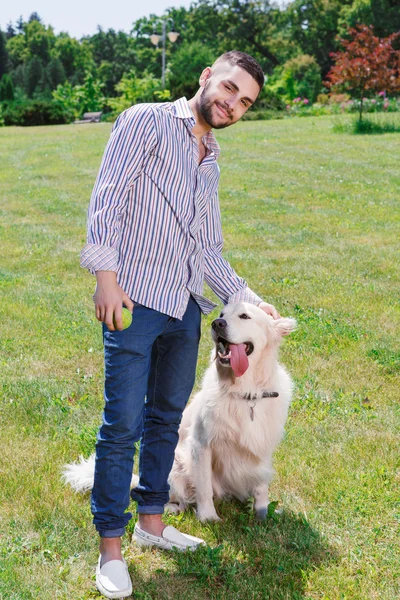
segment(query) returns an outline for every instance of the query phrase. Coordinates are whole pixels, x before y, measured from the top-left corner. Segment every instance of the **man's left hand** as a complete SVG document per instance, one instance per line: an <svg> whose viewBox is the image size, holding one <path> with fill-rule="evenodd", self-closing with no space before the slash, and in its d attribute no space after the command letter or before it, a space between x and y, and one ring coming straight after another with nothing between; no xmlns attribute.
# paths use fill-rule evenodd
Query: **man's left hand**
<svg viewBox="0 0 400 600"><path fill-rule="evenodd" d="M280 315L274 306L270 304L263 302L261 302L258 306L265 312L271 316L275 319L281 318L280 317Z"/></svg>

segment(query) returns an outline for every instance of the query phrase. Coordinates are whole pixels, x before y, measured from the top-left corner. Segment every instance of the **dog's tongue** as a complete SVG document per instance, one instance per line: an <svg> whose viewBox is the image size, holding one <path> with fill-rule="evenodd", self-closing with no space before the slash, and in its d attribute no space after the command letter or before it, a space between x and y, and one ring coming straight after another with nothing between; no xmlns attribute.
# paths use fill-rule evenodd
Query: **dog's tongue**
<svg viewBox="0 0 400 600"><path fill-rule="evenodd" d="M230 344L230 350L231 354L230 363L236 377L242 376L247 370L249 365L248 358L245 351L245 344Z"/></svg>

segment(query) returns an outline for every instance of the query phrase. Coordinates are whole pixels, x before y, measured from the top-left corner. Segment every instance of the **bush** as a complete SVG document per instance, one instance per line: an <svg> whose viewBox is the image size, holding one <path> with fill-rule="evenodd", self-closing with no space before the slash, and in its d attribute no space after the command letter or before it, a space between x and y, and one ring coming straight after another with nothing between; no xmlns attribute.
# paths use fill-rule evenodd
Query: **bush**
<svg viewBox="0 0 400 600"><path fill-rule="evenodd" d="M285 115L284 111L280 110L251 110L244 114L241 120L246 121L266 120L277 119L282 119Z"/></svg>
<svg viewBox="0 0 400 600"><path fill-rule="evenodd" d="M341 104L345 102L348 102L351 98L349 94L341 93L343 94L336 94L332 93L330 94L329 95L329 104Z"/></svg>
<svg viewBox="0 0 400 600"><path fill-rule="evenodd" d="M268 84L268 88L274 91L277 95L281 96L286 103L292 101L298 97L305 98L311 103L315 101L322 88L322 83L320 67L313 56L307 55L301 55L287 61L283 66L276 69Z"/></svg>
<svg viewBox="0 0 400 600"><path fill-rule="evenodd" d="M317 97L317 103L321 104L322 105L327 105L329 102L329 98L328 94L319 94Z"/></svg>
<svg viewBox="0 0 400 600"><path fill-rule="evenodd" d="M41 101L33 101L22 104L11 103L3 107L2 118L4 125L30 126L64 124L70 122L70 116L54 103Z"/></svg>
<svg viewBox="0 0 400 600"><path fill-rule="evenodd" d="M167 101L171 98L169 90L162 90L161 80L145 72L141 78L136 77L135 71L131 71L130 73L123 76L119 84L115 87L116 91L120 93L120 96L113 98L109 98L107 102L116 115L133 105L139 103Z"/></svg>
<svg viewBox="0 0 400 600"><path fill-rule="evenodd" d="M283 111L285 108L285 103L281 95L271 89L270 90L266 84L261 91L255 105L255 111Z"/></svg>
<svg viewBox="0 0 400 600"><path fill-rule="evenodd" d="M184 96L190 98L195 95L199 87L199 79L200 75L206 66L211 66L217 57L213 51L205 44L199 41L183 44L176 49L169 64L169 71L167 76L168 86L174 99Z"/></svg>

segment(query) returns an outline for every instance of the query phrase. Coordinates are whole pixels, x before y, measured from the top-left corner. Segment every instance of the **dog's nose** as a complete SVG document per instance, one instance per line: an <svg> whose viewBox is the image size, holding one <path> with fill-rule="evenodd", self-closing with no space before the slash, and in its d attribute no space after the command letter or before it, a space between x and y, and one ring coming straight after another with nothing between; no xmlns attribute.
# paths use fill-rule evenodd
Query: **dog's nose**
<svg viewBox="0 0 400 600"><path fill-rule="evenodd" d="M220 329L224 329L227 325L227 324L226 320L219 318L220 319L215 319L212 323L212 328L215 330Z"/></svg>

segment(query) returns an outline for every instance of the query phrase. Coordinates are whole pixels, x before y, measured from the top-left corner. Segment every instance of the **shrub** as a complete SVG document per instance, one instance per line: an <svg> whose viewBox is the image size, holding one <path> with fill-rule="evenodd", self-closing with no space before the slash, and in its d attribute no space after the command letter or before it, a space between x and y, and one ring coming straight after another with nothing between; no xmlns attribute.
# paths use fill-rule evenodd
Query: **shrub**
<svg viewBox="0 0 400 600"><path fill-rule="evenodd" d="M146 102L168 101L170 98L170 94L169 90L162 90L161 80L156 78L152 75L145 73L143 77L138 78L133 70L128 74L124 75L120 83L116 85L115 90L120 93L120 96L108 99L108 104L116 114L125 110L134 104Z"/></svg>
<svg viewBox="0 0 400 600"><path fill-rule="evenodd" d="M342 104L342 103L350 101L350 97L351 98L349 94L336 94L333 93L329 94L329 104Z"/></svg>
<svg viewBox="0 0 400 600"><path fill-rule="evenodd" d="M329 102L329 96L326 94L319 94L317 97L317 103L324 105L327 105Z"/></svg>
<svg viewBox="0 0 400 600"><path fill-rule="evenodd" d="M11 103L7 105L3 108L2 117L5 125L33 126L42 125L49 125L62 124L70 122L70 117L58 106L50 102L41 101L35 100L23 104Z"/></svg>
<svg viewBox="0 0 400 600"><path fill-rule="evenodd" d="M281 95L275 91L269 88L266 84L261 91L255 105L255 110L256 112L268 110L271 111L280 111L285 109L285 103Z"/></svg>
<svg viewBox="0 0 400 600"><path fill-rule="evenodd" d="M322 87L321 73L320 68L314 57L307 55L301 55L287 61L283 66L276 69L267 86L284 99L285 102L290 102L299 97L308 99L311 103L315 101Z"/></svg>

